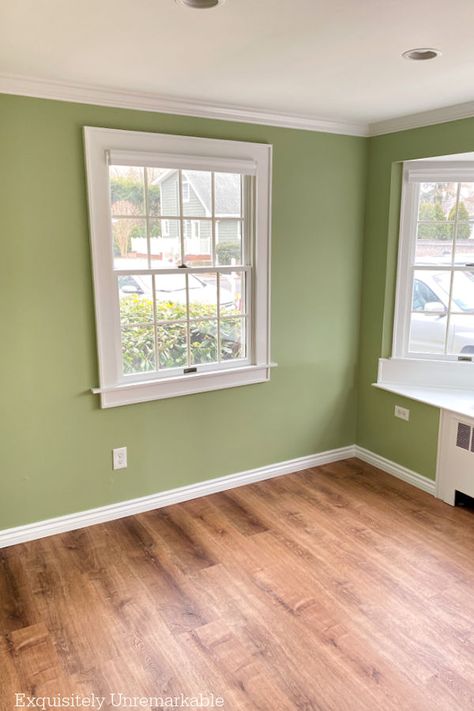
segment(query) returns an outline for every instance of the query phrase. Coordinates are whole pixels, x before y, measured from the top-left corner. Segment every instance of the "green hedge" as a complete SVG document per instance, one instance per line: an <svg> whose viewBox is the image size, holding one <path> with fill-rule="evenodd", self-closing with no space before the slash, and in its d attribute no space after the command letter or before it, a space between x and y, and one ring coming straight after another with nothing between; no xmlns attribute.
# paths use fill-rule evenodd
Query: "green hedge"
<svg viewBox="0 0 474 711"><path fill-rule="evenodd" d="M122 330L122 350L123 366L125 374L154 371L156 367L155 356L152 301L137 295L130 295L120 299ZM161 325L157 327L159 350L159 368L188 367L186 325L175 322L186 317L186 305L158 301L156 305L156 316L158 321L170 321L170 324ZM218 357L217 320L207 321L198 319L215 318L215 309L212 305L202 304L191 304L190 309L190 317L197 320L190 325L190 335L191 365L215 362ZM226 319L221 320L221 360L227 360L243 357L241 341L241 319L226 320L230 317L239 315L238 311L230 310L225 313Z"/></svg>

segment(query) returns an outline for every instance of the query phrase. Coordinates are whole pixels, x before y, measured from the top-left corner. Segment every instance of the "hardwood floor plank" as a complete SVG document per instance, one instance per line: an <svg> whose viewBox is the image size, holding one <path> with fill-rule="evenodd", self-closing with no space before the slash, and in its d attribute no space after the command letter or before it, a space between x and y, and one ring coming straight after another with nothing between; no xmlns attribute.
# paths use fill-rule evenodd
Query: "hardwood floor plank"
<svg viewBox="0 0 474 711"><path fill-rule="evenodd" d="M0 551L0 710L13 711L14 693L104 695L104 709L114 708L109 695L117 692L144 697L212 694L224 697L226 711L293 711L466 711L474 708L474 512L452 508L354 458L158 510Z"/></svg>

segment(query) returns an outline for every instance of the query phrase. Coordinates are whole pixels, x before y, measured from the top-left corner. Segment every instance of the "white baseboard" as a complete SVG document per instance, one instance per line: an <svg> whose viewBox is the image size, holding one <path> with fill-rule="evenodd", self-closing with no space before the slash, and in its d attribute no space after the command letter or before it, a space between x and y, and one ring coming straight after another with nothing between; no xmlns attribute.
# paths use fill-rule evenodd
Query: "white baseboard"
<svg viewBox="0 0 474 711"><path fill-rule="evenodd" d="M435 494L435 482L394 462L357 445L345 447L331 450L221 477L134 499L54 518L0 531L0 548L9 546L117 519L227 490L248 484L354 457L358 458L406 482L431 494Z"/></svg>
<svg viewBox="0 0 474 711"><path fill-rule="evenodd" d="M258 468L189 485L151 495L54 518L0 531L0 548L109 521L174 504L282 475L342 460L355 456L355 446L347 446Z"/></svg>
<svg viewBox="0 0 474 711"><path fill-rule="evenodd" d="M436 482L411 470L355 444L354 449L354 456L382 470L387 473L412 485L434 496L436 491Z"/></svg>

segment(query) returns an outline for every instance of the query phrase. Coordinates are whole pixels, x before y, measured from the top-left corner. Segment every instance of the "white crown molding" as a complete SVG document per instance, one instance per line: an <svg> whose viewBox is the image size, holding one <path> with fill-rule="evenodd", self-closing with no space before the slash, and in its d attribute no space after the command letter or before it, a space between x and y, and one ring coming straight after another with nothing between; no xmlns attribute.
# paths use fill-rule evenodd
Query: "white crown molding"
<svg viewBox="0 0 474 711"><path fill-rule="evenodd" d="M337 120L294 114L286 114L249 107L227 104L221 104L162 96L158 94L117 89L84 84L45 80L37 78L6 74L0 74L0 93L10 94L54 100L144 111L248 123L319 132L365 137L371 137L474 117L474 101L427 111L402 116L368 124L363 122Z"/></svg>
<svg viewBox="0 0 474 711"><path fill-rule="evenodd" d="M55 518L0 531L0 548L109 521L174 504L256 482L346 459L354 456L355 446L347 446L254 469L213 479L151 495Z"/></svg>
<svg viewBox="0 0 474 711"><path fill-rule="evenodd" d="M369 136L375 136L443 123L474 117L474 101L418 113L408 115L369 124Z"/></svg>
<svg viewBox="0 0 474 711"><path fill-rule="evenodd" d="M243 106L219 104L166 97L151 93L106 88L92 85L43 80L38 78L0 74L0 93L71 102L162 113L232 121L312 131L364 137L368 136L368 125L361 122L341 121L294 114L285 114Z"/></svg>
<svg viewBox="0 0 474 711"><path fill-rule="evenodd" d="M417 473L390 460L355 444L354 449L354 456L365 462L370 464L379 469L434 496L436 491L436 483L435 481Z"/></svg>

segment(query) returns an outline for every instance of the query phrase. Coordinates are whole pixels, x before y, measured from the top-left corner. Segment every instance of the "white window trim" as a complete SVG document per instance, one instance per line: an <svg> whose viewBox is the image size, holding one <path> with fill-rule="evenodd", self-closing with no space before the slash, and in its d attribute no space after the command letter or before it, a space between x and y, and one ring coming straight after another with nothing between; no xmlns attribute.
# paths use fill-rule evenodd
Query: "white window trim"
<svg viewBox="0 0 474 711"><path fill-rule="evenodd" d="M185 179L183 179L182 186L182 195L183 203L189 203L190 201L190 184L189 180Z"/></svg>
<svg viewBox="0 0 474 711"><path fill-rule="evenodd" d="M418 201L418 187L421 182L474 182L474 163L447 161L416 161L404 163L403 178L397 274L397 285L394 318L393 343L392 358L423 360L433 360L441 362L458 362L458 357L454 355L446 355L409 352L408 347L412 295L411 272L413 265L416 246L416 232Z"/></svg>
<svg viewBox="0 0 474 711"><path fill-rule="evenodd" d="M474 182L474 162L449 160L408 161L404 164L401 203L395 304L393 328L392 357L379 359L378 377L375 386L432 404L438 404L437 395L433 398L432 391L452 392L456 396L461 389L472 392L474 388L474 362L459 361L456 355L420 354L408 352L408 344L412 295L411 270L416 242L416 228L418 204L418 193L416 186L421 182Z"/></svg>
<svg viewBox="0 0 474 711"><path fill-rule="evenodd" d="M92 260L94 285L100 386L92 391L101 395L101 404L104 408L266 381L270 380L270 370L273 365L270 359L270 273L271 187L272 145L88 127L84 127L84 135L88 188ZM111 155L125 164L198 167L217 171L226 170L254 175L256 200L253 205L253 223L252 265L246 268L252 272L252 308L250 322L252 347L248 360L222 363L218 369L211 370L208 366L197 366L197 372L186 374L182 372L166 377L151 374L147 376L123 376L121 369L119 307L113 264L109 187L108 162Z"/></svg>
<svg viewBox="0 0 474 711"><path fill-rule="evenodd" d="M192 220L191 223L191 233L192 239L200 239L201 224L199 220Z"/></svg>

